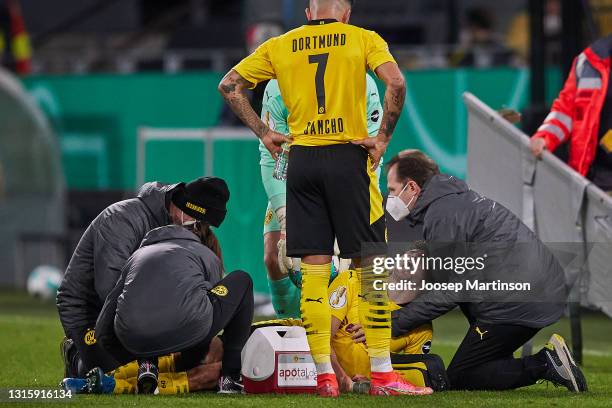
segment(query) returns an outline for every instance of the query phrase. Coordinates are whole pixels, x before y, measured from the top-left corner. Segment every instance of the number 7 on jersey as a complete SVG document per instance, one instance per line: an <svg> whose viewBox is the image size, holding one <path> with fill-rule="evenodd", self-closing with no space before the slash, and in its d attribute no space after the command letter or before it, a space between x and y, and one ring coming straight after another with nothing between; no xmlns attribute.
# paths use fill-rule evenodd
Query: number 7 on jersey
<svg viewBox="0 0 612 408"><path fill-rule="evenodd" d="M329 53L322 54L309 55L309 64L317 64L317 69L315 77L315 85L318 107L318 113L323 115L326 111L326 102L325 83L324 79L328 61Z"/></svg>

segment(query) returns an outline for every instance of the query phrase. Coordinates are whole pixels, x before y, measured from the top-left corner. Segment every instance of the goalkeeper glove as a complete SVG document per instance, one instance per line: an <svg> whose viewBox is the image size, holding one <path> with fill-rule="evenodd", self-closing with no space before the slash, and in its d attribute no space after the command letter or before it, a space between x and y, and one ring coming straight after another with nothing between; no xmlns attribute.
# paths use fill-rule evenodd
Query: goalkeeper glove
<svg viewBox="0 0 612 408"><path fill-rule="evenodd" d="M278 254L278 258L279 268L283 275L287 275L289 271L293 269L293 263L292 259L287 257L286 252L286 243L285 239L280 239L277 244Z"/></svg>

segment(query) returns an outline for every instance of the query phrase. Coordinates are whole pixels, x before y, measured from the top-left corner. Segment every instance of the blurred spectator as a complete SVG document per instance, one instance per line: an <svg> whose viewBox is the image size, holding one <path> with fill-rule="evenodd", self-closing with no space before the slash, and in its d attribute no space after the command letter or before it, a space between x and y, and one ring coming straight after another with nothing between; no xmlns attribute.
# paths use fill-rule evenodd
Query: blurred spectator
<svg viewBox="0 0 612 408"><path fill-rule="evenodd" d="M21 75L27 74L31 72L31 49L29 37L25 27L25 23L21 11L19 0L0 0L0 62L5 66Z"/></svg>
<svg viewBox="0 0 612 408"><path fill-rule="evenodd" d="M561 47L561 31L562 27L561 8L560 0L547 0L545 4L544 31L545 37L548 44L548 63L553 64L559 62ZM513 50L524 65L529 61L530 38L530 18L527 11L523 11L514 17L511 23L506 36L506 43L509 48Z"/></svg>
<svg viewBox="0 0 612 408"><path fill-rule="evenodd" d="M545 149L553 151L563 143L570 142L569 166L592 181L596 185L612 194L612 87L609 83L612 60L612 33L595 42L576 58L572 69L562 91L554 102L550 113L531 140L532 153L539 157Z"/></svg>
<svg viewBox="0 0 612 408"><path fill-rule="evenodd" d="M595 19L599 27L600 32L604 34L611 33L612 31L612 0L591 0L590 2L593 9L595 13Z"/></svg>
<svg viewBox="0 0 612 408"><path fill-rule="evenodd" d="M246 41L247 49L249 53L253 53L259 46L269 39L283 34L283 28L279 23L275 22L262 22L253 25L248 28L246 34Z"/></svg>
<svg viewBox="0 0 612 408"><path fill-rule="evenodd" d="M454 66L485 68L489 67L509 65L512 60L512 55L509 49L504 46L499 36L495 31L495 21L490 11L485 8L472 8L467 11L466 20L466 28L461 34L459 50L451 56L450 64Z"/></svg>

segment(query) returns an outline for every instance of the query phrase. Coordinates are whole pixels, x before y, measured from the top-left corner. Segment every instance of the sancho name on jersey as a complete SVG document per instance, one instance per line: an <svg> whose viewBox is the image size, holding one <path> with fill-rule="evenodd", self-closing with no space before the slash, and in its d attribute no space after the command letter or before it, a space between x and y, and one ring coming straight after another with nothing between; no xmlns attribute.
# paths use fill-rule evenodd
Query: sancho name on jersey
<svg viewBox="0 0 612 408"><path fill-rule="evenodd" d="M388 49L386 42L376 33L334 20L313 20L309 24L267 41L234 68L243 78L256 86L260 81L276 78L289 113L288 120L289 130L295 145L316 146L339 144L368 137L366 118L366 69L374 70L384 63L395 62Z"/></svg>

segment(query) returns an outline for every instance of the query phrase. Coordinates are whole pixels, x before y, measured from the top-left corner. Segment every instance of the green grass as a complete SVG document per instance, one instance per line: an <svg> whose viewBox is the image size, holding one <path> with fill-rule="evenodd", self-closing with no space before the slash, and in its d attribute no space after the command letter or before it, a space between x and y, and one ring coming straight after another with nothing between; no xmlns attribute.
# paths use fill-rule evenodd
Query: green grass
<svg viewBox="0 0 612 408"><path fill-rule="evenodd" d="M612 406L612 320L598 314L586 314L583 320L585 343L585 360L584 369L590 388L589 394L572 395L564 389L544 384L536 385L519 390L502 392L454 392L438 393L429 397L376 398L348 395L335 402L304 395L286 396L219 396L209 393L194 394L182 397L138 396L78 396L75 401L78 405L101 406L138 406L145 405L149 408L168 406L232 406L232 408L262 406L267 408L301 406L309 405L313 407L326 406L397 406L405 403L411 406L446 407L466 406L489 407L515 407L520 406L541 407L599 407ZM62 377L62 368L59 356L59 342L63 335L55 308L52 304L31 300L22 294L10 292L0 292L0 389L15 388L54 388ZM460 313L454 312L437 320L434 324L434 341L432 351L442 356L447 365L468 326ZM553 326L542 330L535 339L535 350L539 349L553 332L562 333L569 341L569 325L566 319ZM0 402L0 406L22 407L27 406L53 406L65 403L6 403Z"/></svg>

